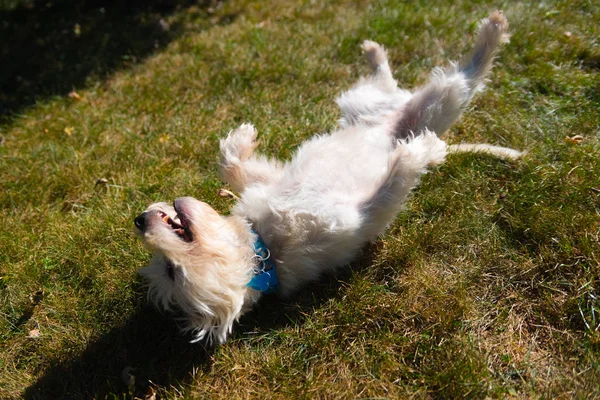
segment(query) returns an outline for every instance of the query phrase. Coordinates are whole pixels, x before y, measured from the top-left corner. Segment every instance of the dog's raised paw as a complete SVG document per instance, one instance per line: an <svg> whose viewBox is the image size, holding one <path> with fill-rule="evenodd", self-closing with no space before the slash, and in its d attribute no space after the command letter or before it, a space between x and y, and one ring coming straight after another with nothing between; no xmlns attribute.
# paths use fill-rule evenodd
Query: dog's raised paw
<svg viewBox="0 0 600 400"><path fill-rule="evenodd" d="M376 68L387 61L387 54L385 50L381 45L376 42L370 40L366 40L362 43L361 47L364 53L372 68Z"/></svg>
<svg viewBox="0 0 600 400"><path fill-rule="evenodd" d="M497 10L481 21L480 28L481 33L488 37L489 42L508 43L510 36L508 32L509 23L504 14L501 10Z"/></svg>
<svg viewBox="0 0 600 400"><path fill-rule="evenodd" d="M230 132L226 138L221 141L220 146L222 151L241 160L245 160L249 158L258 144L256 141L257 132L252 124L245 123L236 129Z"/></svg>
<svg viewBox="0 0 600 400"><path fill-rule="evenodd" d="M504 15L503 11L499 10L495 10L488 18L488 20L493 24L500 28L500 29L505 30L508 28L508 22L505 16Z"/></svg>

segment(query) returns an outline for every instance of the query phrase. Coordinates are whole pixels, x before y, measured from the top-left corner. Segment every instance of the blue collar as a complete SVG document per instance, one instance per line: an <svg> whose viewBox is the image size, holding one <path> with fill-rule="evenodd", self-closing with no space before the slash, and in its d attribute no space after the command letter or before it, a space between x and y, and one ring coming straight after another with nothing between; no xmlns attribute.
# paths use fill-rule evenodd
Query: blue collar
<svg viewBox="0 0 600 400"><path fill-rule="evenodd" d="M254 272L254 275L247 286L255 290L263 292L267 294L276 292L279 288L279 284L274 261L270 258L271 254L266 245L258 233L253 229L250 231L257 236L256 242L254 244L255 255L259 262Z"/></svg>

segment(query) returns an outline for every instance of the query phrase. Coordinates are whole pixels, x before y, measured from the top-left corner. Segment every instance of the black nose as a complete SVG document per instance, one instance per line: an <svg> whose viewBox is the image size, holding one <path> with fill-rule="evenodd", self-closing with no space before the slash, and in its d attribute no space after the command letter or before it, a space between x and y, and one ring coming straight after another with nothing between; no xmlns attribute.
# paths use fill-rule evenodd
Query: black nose
<svg viewBox="0 0 600 400"><path fill-rule="evenodd" d="M134 221L135 226L141 231L143 232L145 228L145 223L146 211L135 218Z"/></svg>

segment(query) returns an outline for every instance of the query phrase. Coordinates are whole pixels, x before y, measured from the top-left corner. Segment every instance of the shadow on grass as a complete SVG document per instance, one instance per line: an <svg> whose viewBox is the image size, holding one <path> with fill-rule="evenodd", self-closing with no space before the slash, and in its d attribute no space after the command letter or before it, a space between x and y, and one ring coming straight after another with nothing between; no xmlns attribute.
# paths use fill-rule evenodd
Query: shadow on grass
<svg viewBox="0 0 600 400"><path fill-rule="evenodd" d="M184 384L191 379L193 372L197 370L209 371L211 367L211 358L214 348L203 343L190 343L192 336L180 333L176 315L159 312L141 298L138 311L131 316L124 325L113 329L92 343L79 356L59 362L52 366L23 394L25 399L52 399L105 398L113 394L115 398L132 397L143 397L151 385L167 389L173 385ZM254 310L244 316L234 329L234 333L230 340L242 340L257 333L265 333L279 328L301 324L305 317L328 300L337 296L344 282L354 273L369 266L376 245L370 245L351 268L343 268L334 276L327 276L303 289L290 299L283 300L275 295L266 295ZM124 370L129 367L136 383L129 389L122 376Z"/></svg>
<svg viewBox="0 0 600 400"><path fill-rule="evenodd" d="M84 351L75 358L66 359L52 364L38 381L25 390L24 399L75 399L92 398L103 399L109 395L118 393L143 397L150 385L150 381L161 387L166 387L186 380L194 369L209 368L211 349L198 344L189 344L190 336L182 335L173 316L167 313L161 313L149 305L140 305L138 311L130 317L124 325L113 329L88 345ZM135 379L129 388L122 375L133 375ZM118 399L124 397L117 394Z"/></svg>
<svg viewBox="0 0 600 400"><path fill-rule="evenodd" d="M219 0L125 0L119 1L95 0L13 0L19 6L12 8L0 1L0 103L0 122L4 122L12 115L41 99L56 95L65 95L72 90L97 79L102 79L117 69L135 64L158 49L163 47L182 33L183 29L180 23L169 24L166 19L174 11L194 4L204 9Z"/></svg>
<svg viewBox="0 0 600 400"><path fill-rule="evenodd" d="M265 295L252 311L245 315L234 328L233 339L240 339L258 334L267 333L271 330L301 324L304 320L306 315L319 308L330 299L343 296L343 284L351 279L353 274L359 273L371 265L375 254L379 250L380 242L375 242L366 246L361 255L354 260L351 265L337 270L335 274L326 275L302 288L290 298L282 299L276 295Z"/></svg>

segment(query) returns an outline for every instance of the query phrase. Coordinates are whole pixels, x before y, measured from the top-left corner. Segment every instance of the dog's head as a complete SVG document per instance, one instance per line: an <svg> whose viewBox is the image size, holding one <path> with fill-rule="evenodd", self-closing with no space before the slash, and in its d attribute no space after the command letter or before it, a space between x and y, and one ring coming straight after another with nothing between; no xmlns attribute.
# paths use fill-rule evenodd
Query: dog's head
<svg viewBox="0 0 600 400"><path fill-rule="evenodd" d="M205 337L223 343L233 324L242 313L248 290L246 286L252 276L253 240L248 224L238 216L223 217L207 204L190 197L177 198L172 206L166 203L155 203L133 221L145 244L154 254L149 266L141 269L140 273L148 283L150 299L168 309L173 303L184 311L189 321L187 329L194 331L197 341Z"/></svg>

